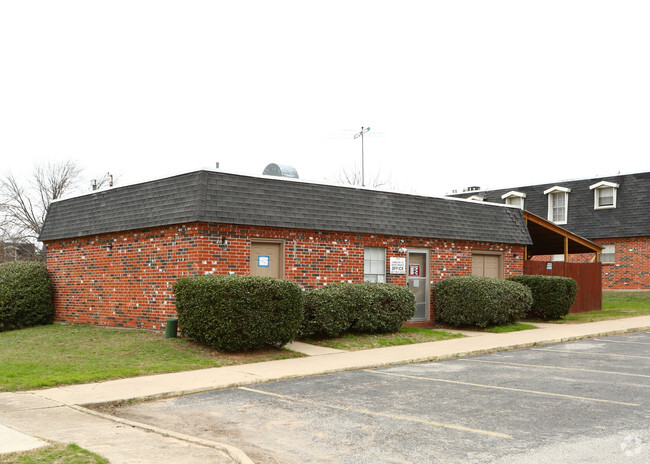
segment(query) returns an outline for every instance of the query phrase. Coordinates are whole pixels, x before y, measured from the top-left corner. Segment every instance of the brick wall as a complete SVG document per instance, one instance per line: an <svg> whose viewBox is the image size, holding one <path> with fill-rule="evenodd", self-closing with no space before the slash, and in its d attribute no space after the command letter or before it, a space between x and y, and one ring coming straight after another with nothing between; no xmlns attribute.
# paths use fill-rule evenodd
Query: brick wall
<svg viewBox="0 0 650 464"><path fill-rule="evenodd" d="M77 323L160 329L167 318L176 316L172 286L179 277L200 274L225 274L231 271L241 275L249 275L251 238L278 239L283 240L285 278L293 280L305 289L318 288L333 282L363 282L364 260L364 246L386 247L386 264L392 256L406 257L398 248L426 248L430 254L429 281L435 281L452 276L469 275L471 271L473 250L491 251L504 253L504 277L521 274L523 269L523 247L490 243L329 232L215 224L194 223L46 242L47 266L53 282L56 320ZM386 279L388 283L406 285L406 275L390 275L387 268Z"/></svg>
<svg viewBox="0 0 650 464"><path fill-rule="evenodd" d="M172 285L180 277L196 274L199 270L193 256L199 241L195 227L178 226L53 241L46 243L46 263L53 283L56 320L77 323L131 327L159 328L166 319L175 315Z"/></svg>
<svg viewBox="0 0 650 464"><path fill-rule="evenodd" d="M615 245L615 263L603 263L602 280L602 289L650 289L650 237L635 237L631 238L597 239L591 240L601 246L608 245ZM592 262L594 258L594 253L569 255L569 262ZM534 260L550 261L550 256L535 256Z"/></svg>

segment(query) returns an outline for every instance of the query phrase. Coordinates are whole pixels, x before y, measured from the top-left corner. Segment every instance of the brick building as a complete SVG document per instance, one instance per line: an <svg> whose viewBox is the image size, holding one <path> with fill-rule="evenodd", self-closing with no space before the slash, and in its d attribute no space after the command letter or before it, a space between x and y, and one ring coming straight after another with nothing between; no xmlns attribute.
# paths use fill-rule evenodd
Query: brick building
<svg viewBox="0 0 650 464"><path fill-rule="evenodd" d="M602 246L600 260L603 264L602 281L604 289L650 289L650 172L565 181L529 186L520 186L488 191L474 190L451 196L517 206L544 218L563 228ZM573 254L568 257L569 262L586 262L594 260L594 254ZM533 258L540 260L565 260L563 255L546 255Z"/></svg>
<svg viewBox="0 0 650 464"><path fill-rule="evenodd" d="M201 274L252 274L291 279L307 290L336 282L381 281L410 287L417 296L417 310L413 323L431 321L431 285L445 277L475 274L505 277L522 274L524 250L532 242L521 210L497 205L485 205L470 201L394 193L354 187L325 185L289 179L240 175L204 170L128 186L119 187L52 202L39 239L45 243L47 266L53 282L57 321L131 327L160 328L168 317L176 316L172 286L179 277Z"/></svg>

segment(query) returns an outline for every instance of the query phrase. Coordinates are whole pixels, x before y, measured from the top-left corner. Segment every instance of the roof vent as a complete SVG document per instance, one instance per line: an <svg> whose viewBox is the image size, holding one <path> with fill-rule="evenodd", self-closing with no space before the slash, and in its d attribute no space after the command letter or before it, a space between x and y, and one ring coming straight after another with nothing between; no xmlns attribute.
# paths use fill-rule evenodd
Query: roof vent
<svg viewBox="0 0 650 464"><path fill-rule="evenodd" d="M464 192L471 192L478 191L480 190L480 186L470 186L466 188L465 187Z"/></svg>
<svg viewBox="0 0 650 464"><path fill-rule="evenodd" d="M297 170L294 167L287 165L272 163L266 166L262 174L265 175L281 177L286 177L298 179L299 178Z"/></svg>

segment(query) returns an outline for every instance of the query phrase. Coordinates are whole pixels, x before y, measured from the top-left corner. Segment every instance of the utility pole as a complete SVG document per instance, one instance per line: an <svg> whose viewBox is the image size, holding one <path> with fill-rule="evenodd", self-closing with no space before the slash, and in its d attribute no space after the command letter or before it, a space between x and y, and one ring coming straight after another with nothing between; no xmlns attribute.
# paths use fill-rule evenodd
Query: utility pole
<svg viewBox="0 0 650 464"><path fill-rule="evenodd" d="M363 138L364 134L368 132L370 130L370 126L365 128L362 126L361 130L358 134L357 132L354 136L354 139L361 137L362 167L361 178L362 182L362 186L365 186L364 157L364 145Z"/></svg>

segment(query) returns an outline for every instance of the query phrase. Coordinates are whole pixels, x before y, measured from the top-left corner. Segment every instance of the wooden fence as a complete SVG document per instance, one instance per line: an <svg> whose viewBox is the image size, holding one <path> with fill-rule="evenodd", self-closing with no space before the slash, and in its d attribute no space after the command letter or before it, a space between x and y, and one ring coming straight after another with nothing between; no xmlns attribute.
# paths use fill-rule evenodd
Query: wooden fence
<svg viewBox="0 0 650 464"><path fill-rule="evenodd" d="M598 310L602 310L602 263L583 263L534 261L526 260L524 263L524 274L529 275L544 275L570 277L576 280L578 287L578 291L575 302L570 309L570 313L575 313Z"/></svg>

